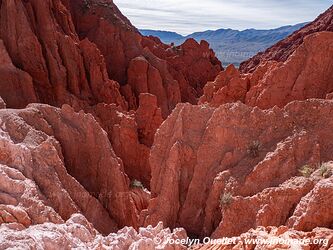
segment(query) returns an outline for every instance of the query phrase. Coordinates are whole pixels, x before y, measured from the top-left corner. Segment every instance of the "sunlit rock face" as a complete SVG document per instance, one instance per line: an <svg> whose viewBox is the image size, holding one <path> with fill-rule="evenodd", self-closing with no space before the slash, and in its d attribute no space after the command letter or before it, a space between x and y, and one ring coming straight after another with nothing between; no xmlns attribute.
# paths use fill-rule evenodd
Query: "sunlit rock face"
<svg viewBox="0 0 333 250"><path fill-rule="evenodd" d="M152 171L151 192L152 196L147 212L145 225L154 224L163 221L165 225L172 227L180 226L185 228L189 235L199 237L210 235L214 237L236 236L258 226L274 226L287 225L291 228L307 231L321 226L332 227L332 201L330 197L332 190L332 164L327 162L332 160L333 146L332 142L333 136L331 129L333 122L329 114L333 111L333 102L323 100L294 101L282 109L276 107L268 110L262 110L239 103L226 104L216 108L205 106L193 106L189 104L179 104L173 112L157 131L150 157ZM314 210L319 213L314 215Z"/></svg>
<svg viewBox="0 0 333 250"><path fill-rule="evenodd" d="M240 65L240 69L242 73L250 73L266 62L270 61L285 62L304 41L307 36L319 32L326 31L333 32L333 6L326 11L322 14L315 20L289 36L276 44L262 53L259 53L255 56L244 62Z"/></svg>
<svg viewBox="0 0 333 250"><path fill-rule="evenodd" d="M305 100L311 98L320 98L324 99L329 96L333 91L333 65L332 61L333 55L333 50L332 46L333 40L333 32L318 32L304 38L302 44L298 46L285 62L268 61L257 67L253 73L245 74L241 73L231 65L223 72L221 72L213 82L209 82L204 88L204 94L200 99L200 103L207 103L215 107L225 103L240 101L248 105L265 109L277 106L282 107L294 100Z"/></svg>
<svg viewBox="0 0 333 250"><path fill-rule="evenodd" d="M0 248L23 247L50 249L76 248L101 249L185 249L189 246L170 243L178 239L196 239L240 236L239 241L230 246L195 246L204 249L241 249L245 247L242 239L258 237L263 239L290 238L328 239L327 248L332 245L333 145L332 121L333 65L332 8L313 23L275 46L265 54L258 55L259 62L244 64L240 71L231 65L224 71L206 41L198 43L191 39L179 46L166 45L153 37L143 37L110 0L0 0ZM256 249L266 249L259 244L254 244Z"/></svg>

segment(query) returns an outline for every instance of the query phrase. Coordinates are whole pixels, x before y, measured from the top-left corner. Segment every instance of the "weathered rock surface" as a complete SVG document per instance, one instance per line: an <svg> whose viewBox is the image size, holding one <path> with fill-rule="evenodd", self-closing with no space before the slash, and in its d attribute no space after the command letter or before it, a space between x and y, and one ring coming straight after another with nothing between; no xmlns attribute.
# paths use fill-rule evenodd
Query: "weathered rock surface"
<svg viewBox="0 0 333 250"><path fill-rule="evenodd" d="M9 87L16 88L23 84L26 88L30 86L29 92L25 93L26 98L16 100L22 102L21 107L27 98L29 102L34 102L33 98L37 95L37 101L59 106L65 103L80 107L101 102L110 103L114 102L122 106L126 106L124 101L119 92L117 83L109 80L107 76L104 60L95 44L85 41L80 41L76 33L70 13L60 0L36 1L17 1L5 0L1 2L0 36L14 65L27 73L14 69L10 71L17 83L9 82ZM31 79L35 93L31 93ZM1 95L6 99L4 94L1 87ZM18 107L7 102L8 106Z"/></svg>
<svg viewBox="0 0 333 250"><path fill-rule="evenodd" d="M204 42L199 44L193 40L189 40L179 47L172 46L163 44L159 39L151 37L142 37L135 27L120 12L114 3L97 0L92 1L74 0L67 4L72 13L75 26L80 38L87 38L96 44L104 56L108 70L109 77L118 81L121 85L125 86L121 91L128 101L130 109L137 109L139 101L139 94L147 92L157 96L158 104L165 118L168 115L178 102L188 102L196 103L196 99L202 94L202 87L209 80L213 80L222 68L213 51L209 49L208 43Z"/></svg>
<svg viewBox="0 0 333 250"><path fill-rule="evenodd" d="M139 107L136 111L135 116L138 127L140 142L150 147L152 146L154 139L155 134L157 130L163 122L162 114L160 108L158 108L156 96L149 94L140 94L139 101Z"/></svg>
<svg viewBox="0 0 333 250"><path fill-rule="evenodd" d="M146 97L153 99L152 104L149 100L149 105L144 104L139 107L137 115L134 111L126 112L122 111L120 108L113 104L99 104L89 111L94 115L103 128L107 133L110 141L117 156L121 158L124 165L125 172L131 180L137 179L144 183L145 188L150 186L150 174L151 172L148 160L149 156L152 136L156 132L158 124L162 121L161 114L154 101L154 96L147 95L142 95L142 100L144 101ZM145 119L149 119L146 122ZM150 124L149 122L154 122Z"/></svg>
<svg viewBox="0 0 333 250"><path fill-rule="evenodd" d="M306 231L310 230L320 224L323 227L331 228L333 224L333 206L332 202L333 192L333 177L328 179L322 180L315 186L313 190L304 197L302 199L295 209L293 216L287 221L287 225L294 228ZM324 170L327 174L333 176L332 165L331 165L329 170ZM320 174L323 175L323 173Z"/></svg>
<svg viewBox="0 0 333 250"><path fill-rule="evenodd" d="M125 174L121 160L116 156L106 134L92 116L82 112L76 113L68 106L58 109L46 105L34 104L23 110L0 110L1 130L0 144L1 150L0 158L1 170L1 194L0 199L5 216L2 215L2 222L17 222L24 225L37 224L47 222L60 223L67 219L74 213L82 213L99 230L104 233L110 232L126 225L138 226L139 214L138 208L149 198L142 196L143 200L135 199L140 202L137 207L130 191L130 182Z"/></svg>
<svg viewBox="0 0 333 250"><path fill-rule="evenodd" d="M244 62L240 66L240 71L243 73L248 73L252 72L258 68L261 64L265 64L266 62L271 61L283 62L287 60L294 52L304 41L305 37L314 33L324 31L328 31L333 32L333 5L324 13L320 15L317 19L294 33L285 39L279 42L264 52L258 54L252 58Z"/></svg>
<svg viewBox="0 0 333 250"><path fill-rule="evenodd" d="M200 103L208 103L215 107L225 103L240 101L251 106L257 106L264 109L276 106L282 107L293 100L303 100L311 98L320 98L325 99L327 95L333 92L333 46L333 32L318 32L304 38L303 42L285 62L270 61L257 67L257 68L252 74L240 74L233 66L229 66L227 70L220 73L214 82L209 82L205 87L204 94L200 99Z"/></svg>
<svg viewBox="0 0 333 250"><path fill-rule="evenodd" d="M195 105L197 97L202 96L202 89L209 79L214 79L217 74L221 71L221 64L215 56L215 53L209 48L209 44L202 40L199 45L194 39L189 39L179 46L167 46L161 43L159 39L150 36L150 39L144 38L142 43L150 49L154 54L168 62L169 70L174 79L178 81L181 94L182 102L189 102Z"/></svg>
<svg viewBox="0 0 333 250"><path fill-rule="evenodd" d="M0 109L5 109L6 108L6 104L2 98L1 97L0 95Z"/></svg>
<svg viewBox="0 0 333 250"><path fill-rule="evenodd" d="M332 100L333 86L333 55L332 8L313 23L288 38L243 68L241 73L232 66L220 73L222 67L207 43L188 40L180 46L166 45L153 37L142 37L111 1L97 0L0 0L0 248L19 247L38 247L48 249L72 248L157 249L184 249L180 246L168 245L167 239L187 237L183 229L172 231L163 228L161 221L169 228L184 227L192 237L211 236L215 238L226 236L257 237L329 238L332 245L333 209L333 132L333 104ZM133 226L104 237L95 230L106 235L125 226ZM237 245L227 249L243 249L243 244L241 239ZM200 106L178 103L185 102L196 103L201 94ZM34 102L47 103L61 108L40 104ZM144 224L147 228L134 231ZM253 248L263 249L259 244ZM172 114L163 122L173 109Z"/></svg>
<svg viewBox="0 0 333 250"><path fill-rule="evenodd" d="M28 104L32 102L36 102L37 100L34 89L31 76L25 72L19 69L14 66L10 57L9 56L2 40L0 38L0 94L9 107L23 108Z"/></svg>
<svg viewBox="0 0 333 250"><path fill-rule="evenodd" d="M220 106L221 104L234 102L239 101L245 103L246 96L248 89L249 81L246 77L242 77L238 70L233 65L229 65L225 71L219 73L219 74L213 82L209 82L205 85L204 90L204 94L200 97L199 102L201 104L205 103L209 103L211 106L216 107Z"/></svg>
<svg viewBox="0 0 333 250"><path fill-rule="evenodd" d="M278 226L287 224L300 230L311 230L318 226L332 226L331 206L332 201L329 197L327 203L319 203L322 207L320 215L311 220L311 215L315 209L316 199L320 200L324 198L317 195L318 189L330 189L331 178L324 181L314 178L294 177L300 175L300 169L307 165L317 169L321 163L332 160L333 147L332 120L329 115L333 110L333 105L331 101L312 100L304 102L292 102L283 109L275 108L265 111L238 103L228 104L215 108L204 106L192 106L188 104L179 104L172 114L162 125L156 135L150 158L152 173L151 189L152 197L147 211L142 212L147 215L146 225L155 224L162 220L167 226L174 227L179 226L184 227L190 236L205 236L213 234L214 237L227 236L236 236L258 226ZM331 194L326 190L324 196ZM309 209L307 214L305 208Z"/></svg>
<svg viewBox="0 0 333 250"><path fill-rule="evenodd" d="M73 214L67 221L57 225L50 223L46 223L32 226L26 229L17 223L12 223L0 226L0 249L16 248L20 248L24 249L28 248L56 249L71 249L75 248L86 249L135 249L142 250L167 249L173 250L187 249L183 246L169 244L168 241L178 239L186 239L186 232L182 229L176 229L172 231L169 229L163 229L162 223L155 227L140 228L138 232L132 228L126 227L117 232L104 237L97 232L82 214Z"/></svg>
<svg viewBox="0 0 333 250"><path fill-rule="evenodd" d="M40 102L59 107L67 103L77 111L83 110L94 115L108 134L117 155L123 160L126 172L130 177L139 179L149 186L150 176L150 169L148 161L149 151L155 132L162 121L161 117L166 118L176 104L182 101L190 101L194 104L201 93L196 91L195 86L201 87L209 80L213 80L221 69L221 65L207 43L198 44L192 41L187 42L178 50L151 38L144 38L119 11L112 1L93 0L48 0L18 1L5 0L1 3L0 28L0 94L9 108L23 108L30 103ZM146 92L156 96L157 102L146 97L140 102L140 95ZM111 122L102 112L108 113L113 117L120 116ZM137 115L128 113L127 109L134 110L139 109ZM116 116L111 104L119 106ZM120 94L120 85L117 81L122 85Z"/></svg>

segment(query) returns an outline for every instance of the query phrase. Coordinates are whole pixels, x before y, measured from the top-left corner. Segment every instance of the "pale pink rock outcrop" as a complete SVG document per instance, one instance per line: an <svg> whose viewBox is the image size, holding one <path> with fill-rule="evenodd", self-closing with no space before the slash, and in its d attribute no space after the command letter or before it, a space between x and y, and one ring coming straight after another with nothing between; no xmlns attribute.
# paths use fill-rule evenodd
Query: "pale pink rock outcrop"
<svg viewBox="0 0 333 250"><path fill-rule="evenodd" d="M71 249L75 248L90 249L126 249L149 250L161 249L174 250L179 250L186 249L186 247L168 243L172 240L186 239L186 232L182 229L175 229L172 231L169 229L164 229L161 223L155 227L140 228L137 232L134 228L126 227L118 231L107 236L103 236L94 229L93 225L88 222L85 217L80 214L73 214L67 221L60 224L45 223L32 226L26 229L19 224L15 222L0 226L0 249L17 248L41 248L46 250L57 249Z"/></svg>
<svg viewBox="0 0 333 250"><path fill-rule="evenodd" d="M108 233L126 225L132 225L138 228L139 212L134 200L130 191L130 182L125 173L120 159L116 156L105 132L91 115L81 112L76 114L70 106L65 106L61 109L39 104L32 104L27 109L19 110L0 109L1 131L0 141L1 187L0 200L2 205L2 223L11 222L17 222L24 225L39 224L46 222L61 223L66 220L74 213L82 213L101 233ZM138 206L143 202L137 198ZM12 205L18 208L12 210Z"/></svg>

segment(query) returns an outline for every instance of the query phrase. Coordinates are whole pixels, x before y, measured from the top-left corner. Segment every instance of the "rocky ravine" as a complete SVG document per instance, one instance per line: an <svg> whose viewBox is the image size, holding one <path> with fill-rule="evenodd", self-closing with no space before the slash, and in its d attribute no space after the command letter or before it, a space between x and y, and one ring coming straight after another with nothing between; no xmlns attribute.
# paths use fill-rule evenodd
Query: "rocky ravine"
<svg viewBox="0 0 333 250"><path fill-rule="evenodd" d="M318 29L306 36L285 61L265 60L251 73L241 73L231 66L224 71L206 42L197 43L192 39L177 47L170 47L155 39L142 37L110 0L30 0L1 0L0 18L0 249L12 248L63 249L77 248L98 249L185 249L185 246L169 244L167 240L207 237L241 236L233 246L195 246L204 249L268 249L259 245L244 246L244 238L327 239L326 245L313 245L310 249L328 249L333 243L333 174L332 93L332 32L328 29ZM329 27L332 8L309 26L324 23ZM273 245L270 249L285 248L289 246ZM198 105L193 105L203 92Z"/></svg>
<svg viewBox="0 0 333 250"><path fill-rule="evenodd" d="M331 227L333 217L332 196L333 188L332 163L326 163L331 160L333 148L331 130L333 122L329 114L333 111L333 101L312 100L304 102L292 102L283 109L276 108L264 111L257 108L251 108L240 103L227 104L216 108L179 104L172 114L163 124L156 135L150 158L152 173L151 189L152 197L148 207L146 225L155 224L161 220L169 227L181 226L185 228L190 236L199 236L213 235L213 237L236 236L258 226L272 226L287 225L295 229L307 231L319 226ZM314 171L305 177L299 173L307 166Z"/></svg>
<svg viewBox="0 0 333 250"><path fill-rule="evenodd" d="M165 45L158 41L143 37L120 12L112 1L92 0L49 0L17 1L5 0L0 2L1 6L0 14L0 95L9 108L24 108L28 103L40 102L59 107L67 103L77 111L83 110L94 115L108 134L117 155L124 161L125 171L131 178L137 178L149 187L150 171L148 160L149 151L155 131L179 101L196 103L206 82L215 78L222 68L214 53L205 42L199 44L193 40L189 40L179 47L175 48ZM139 109L138 113L132 112Z"/></svg>

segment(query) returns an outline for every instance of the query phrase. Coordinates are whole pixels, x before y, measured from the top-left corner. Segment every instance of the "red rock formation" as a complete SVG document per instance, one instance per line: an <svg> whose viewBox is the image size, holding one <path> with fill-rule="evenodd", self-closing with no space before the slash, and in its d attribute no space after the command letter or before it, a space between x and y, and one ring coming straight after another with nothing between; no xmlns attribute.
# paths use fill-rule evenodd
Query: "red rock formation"
<svg viewBox="0 0 333 250"><path fill-rule="evenodd" d="M194 95L190 97L181 89L189 89L191 80L202 86L208 79L212 80L221 68L220 64L206 43L188 45L184 45L184 53L173 52L166 58L155 55L142 40L150 40L142 37L126 18L122 15L112 1L54 0L13 1L5 0L1 2L0 37L4 44L0 43L1 60L0 73L0 93L8 107L21 108L32 102L47 103L59 107L63 104L69 104L77 111L82 109L96 116L105 130L109 133L109 137L118 156L122 158L126 171L130 177L139 178L149 187L150 168L147 161L154 134L161 121L159 114L144 114L145 110L155 112L153 107L140 107L140 93L151 93L157 97L157 104L165 119L178 102L190 100L196 102ZM108 117L99 120L103 104L116 104L125 115L119 114L120 118L110 122ZM128 107L134 110L138 108L141 113L137 115L131 114L129 120L126 111ZM112 79L118 80L123 86L122 91L129 104L119 92L120 85ZM178 57L177 62L174 66L169 63L171 57ZM121 123L122 128L117 128L113 131L108 128ZM171 47L159 43L164 52ZM198 67L205 67L206 72L197 71ZM174 76L182 78L181 84ZM154 124L146 125L153 118ZM111 107L111 111L103 111L109 113L115 113ZM182 67L175 65L183 62ZM99 107L95 113L95 106Z"/></svg>
<svg viewBox="0 0 333 250"><path fill-rule="evenodd" d="M213 80L218 73L222 68L220 63L206 42L199 44L193 40L189 40L181 46L177 48L163 44L157 38L151 38L143 37L120 12L112 1L107 2L99 0L90 1L74 0L68 3L72 12L76 29L81 39L86 38L95 43L101 51L105 58L110 78L115 79L123 85L130 85L123 88L123 93L130 105L130 109L136 109L138 105L140 93L147 92L157 96L159 105L165 118L170 113L177 103L189 101L195 104L197 99L201 94L203 85L209 80Z"/></svg>
<svg viewBox="0 0 333 250"><path fill-rule="evenodd" d="M314 21L310 23L298 31L294 32L294 33L270 48L264 52L258 54L252 58L244 62L240 66L240 71L243 73L250 73L257 69L259 65L263 64L268 61L285 62L304 41L305 37L314 33L325 31L333 31L333 5L326 12L322 14Z"/></svg>
<svg viewBox="0 0 333 250"><path fill-rule="evenodd" d="M333 32L320 32L308 36L303 39L303 43L299 45L292 55L284 62L269 61L260 65L252 74L240 74L233 66L229 66L226 72L221 72L214 82L208 83L205 87L203 97L200 98L200 103L209 103L215 107L225 103L239 101L251 106L257 106L264 109L272 107L276 105L282 107L294 100L303 100L311 98L324 98L333 91L333 65L332 61L333 55L333 49L331 45L333 42Z"/></svg>
<svg viewBox="0 0 333 250"><path fill-rule="evenodd" d="M155 224L162 220L169 227L183 226L191 236L207 236L214 232L213 236L237 236L253 227L288 225L296 228L297 222L291 223L303 213L293 209L298 206L302 209L315 203L315 195L307 195L310 191L314 193L323 184L316 177L293 179L306 164L315 168L322 162L330 160L333 151L331 127L333 124L329 114L333 111L332 102L315 100L305 102L293 102L283 109L275 108L264 111L238 103L223 105L216 109L203 106L178 105L172 114L162 125L156 135L150 158L152 173L151 189L152 195L148 210L142 213L147 214L146 225ZM316 227L331 225L331 205L327 204L322 208L327 212L322 212L318 219L311 220L312 224L301 223L297 230L311 230ZM317 207L313 206L304 220L309 219L312 212ZM322 182L331 182L332 178ZM331 185L325 185L329 190Z"/></svg>
<svg viewBox="0 0 333 250"><path fill-rule="evenodd" d="M122 162L115 154L106 134L91 115L81 113L76 113L68 106L64 106L61 110L50 106L35 104L24 110L9 110L5 109L0 111L1 131L0 145L1 185L0 202L6 206L2 210L11 213L2 222L11 222L13 217L18 223L30 225L47 222L60 223L67 219L74 213L80 212L102 232L106 233L127 225L139 226L139 208L145 208L148 196L136 193L137 198L134 199L129 187L131 183L124 172ZM13 206L17 206L17 210L13 210ZM15 216L17 211L19 217Z"/></svg>
<svg viewBox="0 0 333 250"><path fill-rule="evenodd" d="M182 98L182 102L189 102L195 105L197 97L202 96L202 90L207 81L213 80L220 71L222 67L221 64L215 56L215 53L209 48L209 44L205 41L203 41L199 44L193 39L189 39L179 46L167 46L161 43L159 39L150 36L149 39L144 38L142 42L144 46L149 48L155 55L169 62L169 70L173 77L178 81Z"/></svg>
<svg viewBox="0 0 333 250"><path fill-rule="evenodd" d="M143 144L144 140L149 140L149 137L145 137L145 135L141 133L138 125L136 121L135 112L127 112L121 111L121 109L113 104L111 105L103 104L99 104L89 112L93 113L107 134L117 156L121 158L124 165L125 172L127 173L131 180L137 179L143 182L145 187L149 187L150 177L150 166L148 160L150 149L147 145ZM148 131L154 133L153 129Z"/></svg>
<svg viewBox="0 0 333 250"><path fill-rule="evenodd" d="M27 72L32 78L33 84L38 101L58 106L67 103L81 108L87 105L100 102L111 103L115 102L119 105L126 106L118 90L118 83L108 80L103 59L95 45L86 41L80 42L75 30L70 13L60 0L32 1L16 1L4 0L1 4L0 35L15 66ZM18 83L12 87L17 87L23 80L28 79L24 84L29 85L29 76L17 70L12 70L14 74L13 79L17 78ZM35 101L30 82L30 90L26 93L29 102ZM5 98L5 91L1 91L1 95ZM22 97L22 106L26 103ZM6 103L11 106L10 102Z"/></svg>
<svg viewBox="0 0 333 250"><path fill-rule="evenodd" d="M62 152L62 148L58 141L53 137L48 135L53 135L53 131L51 126L42 115L38 108L45 108L56 112L55 108L39 106L23 110L0 110L0 116L1 124L3 124L1 131L2 136L0 145L1 149L0 159L1 169L1 188L0 201L4 206L1 210L6 211L13 215L14 221L27 226L47 222L60 223L69 218L71 214L81 212L94 224L97 229L104 233L114 231L117 225L109 215L106 209L75 179L69 174L65 166L65 160ZM11 216L2 216L3 222L9 222L5 219ZM16 211L22 215L16 217ZM15 210L10 208L15 205ZM68 153L64 149L63 153Z"/></svg>
<svg viewBox="0 0 333 250"><path fill-rule="evenodd" d="M333 178L331 178L319 181L315 188L303 198L297 206L292 217L288 220L287 225L296 229L307 231L311 230L318 225L329 228L333 226L333 207L331 197L332 199L333 185ZM333 175L332 166L327 165L323 167L327 167L327 169L322 169L320 175ZM327 171L324 174L323 171Z"/></svg>
<svg viewBox="0 0 333 250"><path fill-rule="evenodd" d="M148 94L140 94L139 99L139 107L135 114L136 121L138 126L140 142L150 147L153 145L154 137L157 130L163 122L161 111L158 107L157 100L156 96Z"/></svg>
<svg viewBox="0 0 333 250"><path fill-rule="evenodd" d="M129 100L130 108L135 109L137 108L137 102L136 97L143 93L152 93L157 97L158 101L158 105L166 116L169 112L169 106L167 94L165 90L163 85L163 81L160 73L158 69L153 66L147 61L145 57L141 56L131 60L129 64L128 71L128 84L123 88L129 87L129 92L134 95L134 99L131 103ZM127 97L127 101L131 98Z"/></svg>
<svg viewBox="0 0 333 250"><path fill-rule="evenodd" d="M246 92L247 94L249 82L247 78L243 78L237 69L233 65L229 65L226 70L219 73L219 74L213 82L209 82L205 85L204 90L204 95L200 97L199 103L208 103L212 106L217 107L223 103L227 103L234 102L239 100L245 103Z"/></svg>
<svg viewBox="0 0 333 250"><path fill-rule="evenodd" d="M141 36L110 0L0 0L0 176L0 248L36 246L48 249L75 247L79 248L184 249L170 244L166 240L186 237L184 230L164 230L160 221L172 228L183 226L191 236L205 237L240 236L240 241L229 249L246 247L242 239L247 237L326 238L332 241L332 222L333 166L332 160L333 148L332 120L333 102L328 100L291 101L312 98L331 98L333 91L332 8L313 23L243 66L243 74L232 66L220 73L222 66L206 42L198 43L191 39L179 46L164 45L158 38ZM136 230L128 227L104 238L94 228L105 234L129 225L137 229L142 225L154 224L159 226ZM200 103L209 105L194 106L180 102L197 103L197 98L203 93ZM40 104L31 104L20 110L7 108L22 108L32 102L44 102L61 108ZM177 104L172 114L162 123Z"/></svg>
<svg viewBox="0 0 333 250"><path fill-rule="evenodd" d="M37 101L34 90L32 79L27 73L17 68L13 65L12 61L7 52L2 40L0 38L0 93L5 101L9 107L23 108L29 103Z"/></svg>

